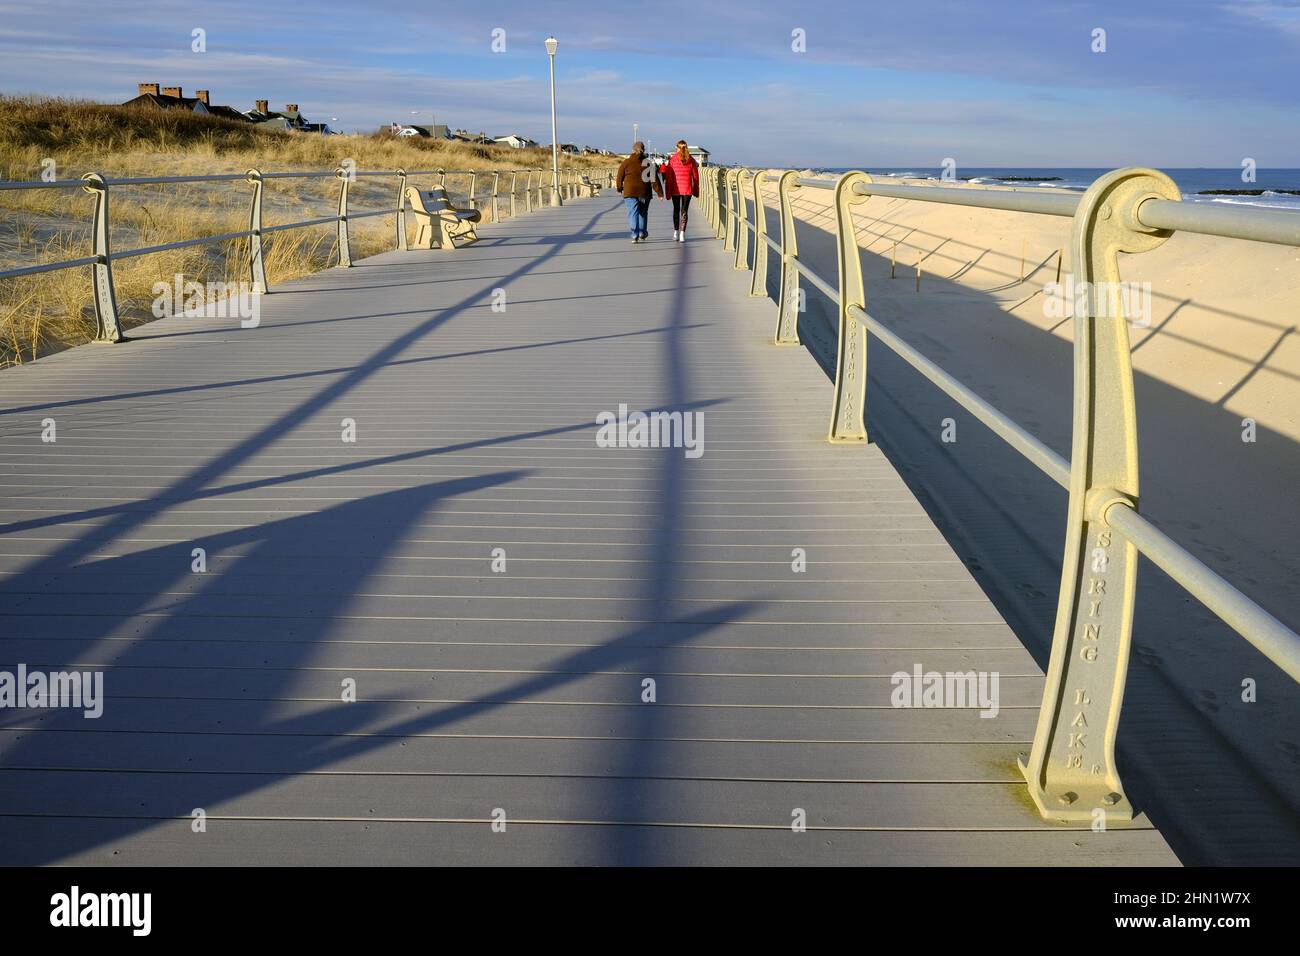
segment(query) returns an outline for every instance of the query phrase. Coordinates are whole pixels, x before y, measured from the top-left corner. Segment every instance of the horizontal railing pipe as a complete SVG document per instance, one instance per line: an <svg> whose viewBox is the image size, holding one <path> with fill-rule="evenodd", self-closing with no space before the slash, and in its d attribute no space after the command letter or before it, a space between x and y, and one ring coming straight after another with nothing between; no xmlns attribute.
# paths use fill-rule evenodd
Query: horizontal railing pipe
<svg viewBox="0 0 1300 956"><path fill-rule="evenodd" d="M796 259L791 262L793 267L812 284L828 296L834 302L838 302L839 295L836 289L806 264Z"/></svg>
<svg viewBox="0 0 1300 956"><path fill-rule="evenodd" d="M1141 553L1295 680L1300 682L1300 637L1225 580L1132 507L1122 502L1115 502L1104 512L1103 519L1137 547Z"/></svg>
<svg viewBox="0 0 1300 956"><path fill-rule="evenodd" d="M82 189L86 183L82 180L78 180L32 181L0 181L0 190L25 190L48 189Z"/></svg>
<svg viewBox="0 0 1300 956"><path fill-rule="evenodd" d="M1218 205L1207 203L1150 199L1137 207L1136 216L1142 225L1155 229L1191 232L1208 235L1294 246L1300 246L1300 215L1289 210Z"/></svg>
<svg viewBox="0 0 1300 956"><path fill-rule="evenodd" d="M851 307L855 318L866 325L871 333L1005 441L1062 487L1068 489L1070 482L1070 463L1023 428L958 381L861 308Z"/></svg>
<svg viewBox="0 0 1300 956"><path fill-rule="evenodd" d="M92 256L18 268L0 271L0 279L17 277L36 274L81 266L93 265L99 262L99 257Z"/></svg>
<svg viewBox="0 0 1300 956"><path fill-rule="evenodd" d="M249 229L237 232L208 236L122 251L113 251L112 256L113 260L135 257L165 251L237 239L247 238L251 234Z"/></svg>

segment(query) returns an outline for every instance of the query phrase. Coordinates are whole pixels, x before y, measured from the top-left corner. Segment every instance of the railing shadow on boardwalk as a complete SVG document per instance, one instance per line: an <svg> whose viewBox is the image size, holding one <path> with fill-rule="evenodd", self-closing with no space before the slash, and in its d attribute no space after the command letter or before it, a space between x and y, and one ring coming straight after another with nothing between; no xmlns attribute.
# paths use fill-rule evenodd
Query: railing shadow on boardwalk
<svg viewBox="0 0 1300 956"><path fill-rule="evenodd" d="M1300 693L1290 678L1144 559L1138 578L1133 650L1117 744L1121 769L1136 807L1151 819L1185 864L1300 864ZM1066 496L1034 467L887 348L873 342L869 355L868 430L1041 667L1047 664L1059 584ZM1134 369L1140 432L1145 408L1160 407L1164 420L1181 423L1178 432L1143 438L1143 482L1145 510L1161 518L1161 489L1186 487L1187 467L1194 461L1203 507L1266 552L1285 556L1288 538L1278 516L1295 513L1289 484L1278 482L1271 491L1280 496L1261 509L1258 494L1240 495L1236 462L1207 453L1181 460L1169 450L1199 434L1240 434L1240 416ZM1059 393L1034 396L1035 413L1025 424L1056 448L1069 454L1071 344L1009 316L998 332L1028 356L1049 353L1052 366L1061 370ZM810 286L799 332L804 346L833 382L838 311L820 291ZM1300 447L1284 435L1259 427L1253 475L1300 475ZM1203 541L1194 511L1166 519L1186 546L1230 576L1234 551ZM1300 623L1295 590L1262 591L1250 577L1235 583L1292 627ZM835 235L798 220L801 257L835 262ZM945 291L971 297L971 289L928 274L916 309L941 310ZM861 253L869 312L875 290L889 281L889 257ZM900 327L902 335L940 362L945 347ZM940 444L938 423L948 415L956 420L961 445ZM779 294L779 257L767 248L769 298ZM1246 675L1258 681L1259 703L1242 704L1240 679ZM1017 383L998 383L993 404L1006 407ZM768 233L779 236L779 216L767 203ZM989 297L989 310L1006 307ZM1259 732L1261 719L1273 733Z"/></svg>
<svg viewBox="0 0 1300 956"><path fill-rule="evenodd" d="M637 602L636 624L615 638L558 660L553 673L528 677L483 699L443 706L426 715L393 722L389 703L363 700L344 706L324 705L308 714L283 717L274 712L291 693L292 668L306 666L339 626L339 618L413 526L436 518L439 505L453 497L520 480L524 471L498 471L379 494L252 527L203 536L200 543L213 555L243 549L234 567L239 575L274 569L285 554L352 554L321 574L282 586L275 600L311 613L293 614L293 640L273 642L282 677L245 703L248 724L261 733L297 736L303 743L293 770L285 773L177 774L133 816L101 819L95 845L107 844L200 809L219 819L224 802L273 784L287 774L321 770L404 735L434 733L512 700L526 700L591 671L638 667L648 674L670 670L675 649L715 628L752 615L759 602L733 602L698 614L677 616L674 606L680 583L673 568L687 522L684 458L665 454L653 494L660 519L646 551L651 574ZM149 500L22 522L8 531L99 519L106 520L11 579L1 593L9 600L42 589L50 574L84 562L172 506L275 485L284 485L479 447L592 428L590 422L396 454L214 487L214 483L364 380L388 367L432 359L401 359L402 351L483 296L478 292L376 351L363 363L322 373L344 375L225 453ZM197 618L220 618L230 599L221 595L223 577L215 575L174 603L159 606L158 598L186 589L190 541L94 561L94 570L108 581L151 582L145 590L120 593L119 616L144 614L145 627L120 654L111 655L111 667L149 666L159 645L191 639ZM672 817L670 812L657 813L653 778L668 771L660 757L658 707L630 707L617 735L623 753L612 773L589 789L592 806L614 819ZM668 400L661 410L686 411L718 403L692 400L683 336L689 330L687 266L683 264L664 326L630 334L664 334ZM60 730L86 730L84 721L68 711L44 714L39 732L26 734L2 756L14 784L22 786L25 767L40 768L48 781L50 744ZM614 836L593 851L604 863L659 862L657 846L644 827L611 827ZM119 615L109 619L89 618L76 639L68 641L62 660L74 661L102 643ZM6 863L52 863L89 848L83 838L49 837L31 859L6 859ZM116 767L144 766L149 762L124 752ZM190 390L171 388L106 396L110 399ZM606 335L520 347L562 346ZM229 387L258 378L195 387L200 390ZM364 528L364 554L351 546ZM263 379L281 381L298 376L270 376Z"/></svg>

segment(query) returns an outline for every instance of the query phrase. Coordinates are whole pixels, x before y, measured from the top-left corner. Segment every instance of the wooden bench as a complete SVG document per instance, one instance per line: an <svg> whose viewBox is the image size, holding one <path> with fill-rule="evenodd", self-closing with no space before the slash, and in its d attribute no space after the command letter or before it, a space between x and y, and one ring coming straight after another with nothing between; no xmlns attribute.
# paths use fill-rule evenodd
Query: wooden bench
<svg viewBox="0 0 1300 956"><path fill-rule="evenodd" d="M591 180L589 176L583 175L580 181L580 189L586 193L590 197L596 197L600 194L601 188L600 184Z"/></svg>
<svg viewBox="0 0 1300 956"><path fill-rule="evenodd" d="M413 186L407 186L405 199L411 208L418 225L415 248L431 249L436 247L444 249L456 248L453 240L458 238L473 241L477 239L476 225L481 219L481 211L472 209L459 209L452 206L445 187L437 186L427 190L421 190Z"/></svg>

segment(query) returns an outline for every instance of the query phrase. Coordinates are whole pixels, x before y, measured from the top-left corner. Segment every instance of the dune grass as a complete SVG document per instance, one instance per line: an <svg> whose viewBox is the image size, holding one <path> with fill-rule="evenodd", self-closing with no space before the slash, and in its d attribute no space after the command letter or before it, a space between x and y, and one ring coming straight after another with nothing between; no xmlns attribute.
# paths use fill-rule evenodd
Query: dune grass
<svg viewBox="0 0 1300 956"><path fill-rule="evenodd" d="M384 132L368 135L326 136L259 129L241 122L176 110L118 107L79 101L0 96L0 176L7 180L74 179L93 171L110 177L210 175L248 171L330 171L350 159L358 170L505 170L549 167L550 151L400 137ZM246 229L250 186L237 182L114 187L110 195L113 248L124 250ZM92 291L88 268L77 268L0 281L0 366L22 362L94 337ZM92 198L79 189L0 191L0 269L89 256ZM235 281L248 279L248 241L235 240L114 261L115 290L125 326L152 319L153 284L181 274L186 282ZM274 233L263 251L271 285L327 268L337 261L334 227L329 224ZM338 181L332 178L269 181L264 196L264 220L268 225L333 215L337 207ZM350 242L354 260L394 247L395 216L376 216L351 223ZM396 179L360 176L350 188L350 207L354 212L396 207ZM610 157L565 157L564 165L587 172L610 168ZM446 178L453 196L466 194L468 176ZM492 182L480 176L476 191L481 198Z"/></svg>

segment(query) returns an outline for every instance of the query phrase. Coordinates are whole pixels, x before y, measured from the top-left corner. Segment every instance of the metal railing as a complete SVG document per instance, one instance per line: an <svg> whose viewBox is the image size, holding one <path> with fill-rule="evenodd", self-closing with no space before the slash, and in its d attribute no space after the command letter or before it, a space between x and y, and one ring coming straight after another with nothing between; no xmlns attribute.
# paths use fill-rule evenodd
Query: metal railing
<svg viewBox="0 0 1300 956"><path fill-rule="evenodd" d="M1124 167L1101 176L1081 195L1000 189L880 183L858 170L830 180L782 170L777 176L781 242L768 238L762 186L772 173L741 168L712 168L701 178L706 218L741 270L749 267L749 202L754 206L752 296L766 296L767 250L781 257L775 344L797 344L802 279L826 294L838 310L838 352L828 440L835 443L864 442L868 333L895 353L1070 493L1058 606L1042 703L1031 752L1019 764L1043 818L1087 822L1097 809L1123 820L1134 815L1115 766L1114 752L1129 655L1138 555L1142 554L1295 680L1300 681L1300 637L1146 519L1139 511L1136 411L1128 332L1122 305L1118 253L1136 254L1157 248L1176 231L1300 246L1300 214L1284 210L1185 203L1174 180L1154 169ZM1074 320L1073 436L1071 458L1066 460L868 313L852 209L872 196L1070 217L1075 286L1082 290ZM802 188L834 191L839 282L831 283L799 259L792 196Z"/></svg>
<svg viewBox="0 0 1300 956"><path fill-rule="evenodd" d="M110 178L91 172L79 179L48 181L0 181L0 191L43 190L83 190L95 197L92 226L92 255L0 271L0 280L89 265L92 271L93 303L96 322L95 343L126 342L118 309L112 267L114 261L188 247L248 238L251 291L259 294L269 292L264 261L265 237L276 232L335 223L338 267L351 267L349 224L352 220L396 214L396 250L407 252L405 188L410 177L437 176L439 185L445 186L447 175L469 176L467 200L470 208L480 209L480 200L475 193L478 176L492 175L490 202L492 221L501 221L501 177L510 175L508 198L509 216L518 214L519 176L524 173L522 188L527 211L543 206L543 190L551 188L549 169L481 172L472 170L419 170L365 171L340 167L332 171L296 172L264 172L253 168L244 173L191 176L167 176ZM252 186L248 229L118 251L112 250L109 197L111 188L211 182L245 182ZM337 177L340 181L336 215L268 226L263 223L263 189L268 180L317 179ZM397 178L396 208L358 212L349 209L349 187L358 177L393 177ZM580 177L576 170L566 170L560 186L569 197L580 195ZM598 173L597 182L612 181L612 174Z"/></svg>

